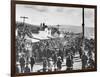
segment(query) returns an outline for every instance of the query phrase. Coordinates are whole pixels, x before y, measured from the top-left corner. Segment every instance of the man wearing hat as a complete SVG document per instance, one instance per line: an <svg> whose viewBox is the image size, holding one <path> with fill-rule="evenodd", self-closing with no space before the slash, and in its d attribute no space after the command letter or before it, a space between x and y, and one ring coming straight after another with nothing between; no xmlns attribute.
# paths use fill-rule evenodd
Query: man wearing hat
<svg viewBox="0 0 100 77"><path fill-rule="evenodd" d="M46 58L44 58L43 63L43 72L46 72L47 68L47 62Z"/></svg>
<svg viewBox="0 0 100 77"><path fill-rule="evenodd" d="M57 62L57 67L58 71L60 71L62 67L62 63L61 58L59 55Z"/></svg>
<svg viewBox="0 0 100 77"><path fill-rule="evenodd" d="M49 58L48 61L48 71L52 71L53 63L52 58Z"/></svg>

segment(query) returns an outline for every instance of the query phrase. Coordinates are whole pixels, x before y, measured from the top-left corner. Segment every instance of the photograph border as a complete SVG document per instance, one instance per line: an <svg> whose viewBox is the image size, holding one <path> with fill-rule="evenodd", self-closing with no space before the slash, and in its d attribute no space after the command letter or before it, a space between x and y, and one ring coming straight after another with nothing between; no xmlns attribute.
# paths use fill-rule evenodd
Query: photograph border
<svg viewBox="0 0 100 77"><path fill-rule="evenodd" d="M31 1L19 1L11 0L11 77L22 76L37 75L51 74L55 74L68 73L73 73L88 72L97 71L97 6L95 5L90 5L76 4L72 4L62 3L58 3L44 2L37 2L33 1L35 2ZM16 45L15 41L16 43L15 35L16 21L16 4L20 4L31 5L37 5L52 6L67 7L83 8L93 8L95 10L94 13L95 11L94 16L94 20L95 24L94 22L95 30L94 28L95 32L95 68L94 69L90 69L78 70L64 71L49 72L43 73L45 72L38 73L34 72L36 73L32 72L34 73L22 73L16 74L16 53L15 49L16 51L16 46L14 45Z"/></svg>

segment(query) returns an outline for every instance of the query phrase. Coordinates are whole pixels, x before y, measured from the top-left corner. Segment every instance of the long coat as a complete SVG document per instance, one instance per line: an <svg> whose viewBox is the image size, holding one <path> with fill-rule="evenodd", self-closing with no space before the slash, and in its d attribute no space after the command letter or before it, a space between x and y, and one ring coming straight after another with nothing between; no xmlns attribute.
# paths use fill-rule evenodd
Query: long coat
<svg viewBox="0 0 100 77"><path fill-rule="evenodd" d="M66 58L66 66L68 67L72 67L73 63L72 61L72 57L70 56Z"/></svg>
<svg viewBox="0 0 100 77"><path fill-rule="evenodd" d="M62 61L60 60L57 61L57 66L60 70L62 68L61 65L62 65Z"/></svg>
<svg viewBox="0 0 100 77"><path fill-rule="evenodd" d="M35 64L35 60L32 56L30 59L30 63L31 65Z"/></svg>
<svg viewBox="0 0 100 77"><path fill-rule="evenodd" d="M25 60L22 56L22 58L20 58L20 64L21 66L25 65Z"/></svg>

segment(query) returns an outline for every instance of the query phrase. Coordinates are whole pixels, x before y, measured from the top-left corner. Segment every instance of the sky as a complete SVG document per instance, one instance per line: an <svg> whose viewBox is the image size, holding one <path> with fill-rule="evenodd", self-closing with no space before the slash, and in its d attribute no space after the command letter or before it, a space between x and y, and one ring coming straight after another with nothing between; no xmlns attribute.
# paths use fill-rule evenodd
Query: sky
<svg viewBox="0 0 100 77"><path fill-rule="evenodd" d="M35 5L31 5L17 4L16 7L16 21L21 21L23 20L19 17L24 16L28 17L25 22L31 24L36 25L40 25L40 23L44 22L48 25L59 25L57 24L62 25L68 25L77 26L81 26L82 24L82 8L65 7L51 6L47 6ZM85 26L88 27L94 27L94 9L91 9L85 8L85 13L84 11L85 15Z"/></svg>

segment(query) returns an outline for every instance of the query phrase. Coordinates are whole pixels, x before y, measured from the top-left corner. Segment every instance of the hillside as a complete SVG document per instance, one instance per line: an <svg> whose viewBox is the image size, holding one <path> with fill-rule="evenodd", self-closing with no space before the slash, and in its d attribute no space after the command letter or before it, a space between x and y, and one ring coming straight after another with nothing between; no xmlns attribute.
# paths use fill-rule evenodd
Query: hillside
<svg viewBox="0 0 100 77"><path fill-rule="evenodd" d="M58 28L60 28L60 31L70 32L77 33L81 33L82 31L82 27L80 26L66 25L62 25ZM27 28L28 32L37 33L39 32L40 28L39 26L41 25L35 25L26 23L23 25L27 26ZM85 27L85 36L88 38L92 38L90 37L94 38L94 28L90 27ZM22 22L16 22L16 27L20 27L24 24ZM53 30L54 32L56 31L54 30ZM53 26L52 27L53 29Z"/></svg>

